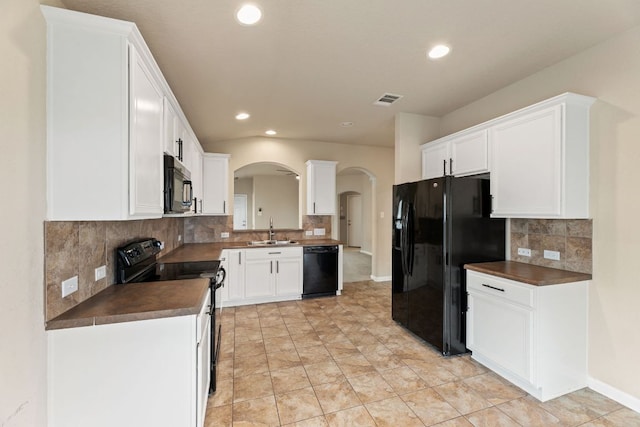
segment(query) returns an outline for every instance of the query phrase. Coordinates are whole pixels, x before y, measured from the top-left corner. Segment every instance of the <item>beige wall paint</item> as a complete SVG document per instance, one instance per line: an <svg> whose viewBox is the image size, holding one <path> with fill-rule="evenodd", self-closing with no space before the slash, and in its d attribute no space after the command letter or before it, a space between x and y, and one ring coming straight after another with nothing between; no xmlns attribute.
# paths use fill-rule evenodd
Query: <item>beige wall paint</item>
<svg viewBox="0 0 640 427"><path fill-rule="evenodd" d="M283 228L294 229L300 227L300 217L298 211L298 199L299 189L298 180L291 176L282 176L258 175L254 177L254 195L255 207L252 215L255 215L255 229L268 229L270 220L273 217L274 229ZM262 215L257 214L259 208L262 208Z"/></svg>
<svg viewBox="0 0 640 427"><path fill-rule="evenodd" d="M422 178L421 165L420 145L437 138L439 136L440 118L408 113L397 113L395 119L395 184L417 181Z"/></svg>
<svg viewBox="0 0 640 427"><path fill-rule="evenodd" d="M1 243L0 250L0 287L0 426L46 426L46 344L44 328L44 252L43 221L45 217L45 60L46 36L44 19L39 8L40 2L33 0L4 0L2 4L0 16L0 55L3 64L0 68L0 138L0 181L11 185L2 185L0 198L4 201L0 226Z"/></svg>
<svg viewBox="0 0 640 427"><path fill-rule="evenodd" d="M373 275L378 278L391 277L391 230L389 217L391 208L392 190L394 175L394 149L390 148L311 141L256 137L203 145L205 152L230 153L230 187L233 181L233 171L249 164L259 162L269 162L279 164L287 167L300 175L300 213L306 215L306 170L305 161L310 160L325 160L338 161L337 172L350 168L362 168L375 177L375 190L371 197L375 212L372 241L374 270ZM232 194L231 186L228 194ZM380 218L381 212L384 218Z"/></svg>
<svg viewBox="0 0 640 427"><path fill-rule="evenodd" d="M640 230L638 226L640 169L638 165L640 161L640 26L631 30L544 70L443 117L442 135L453 132L566 91L570 91L599 98L591 110L591 179L591 215L593 219L593 279L590 290L589 325L589 375L597 381L602 382L640 400L640 366L637 362L640 351L640 308L640 281L637 269L637 260L640 253Z"/></svg>

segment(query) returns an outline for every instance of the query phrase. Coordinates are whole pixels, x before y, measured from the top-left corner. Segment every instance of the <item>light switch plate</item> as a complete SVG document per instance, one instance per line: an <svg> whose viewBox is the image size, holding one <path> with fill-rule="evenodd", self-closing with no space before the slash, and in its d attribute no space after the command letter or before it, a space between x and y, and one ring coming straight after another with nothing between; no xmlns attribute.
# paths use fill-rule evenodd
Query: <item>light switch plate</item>
<svg viewBox="0 0 640 427"><path fill-rule="evenodd" d="M106 277L106 264L95 269L94 274L95 272L95 281L101 280L102 279Z"/></svg>
<svg viewBox="0 0 640 427"><path fill-rule="evenodd" d="M544 251L543 255L545 259L549 259L559 261L560 259L560 252L558 251L544 250Z"/></svg>
<svg viewBox="0 0 640 427"><path fill-rule="evenodd" d="M311 236L313 235L313 231L311 230L306 230L305 233L306 236Z"/></svg>
<svg viewBox="0 0 640 427"><path fill-rule="evenodd" d="M221 238L229 238L230 234L229 232L221 232L221 235L220 233Z"/></svg>
<svg viewBox="0 0 640 427"><path fill-rule="evenodd" d="M62 298L64 298L69 295L77 291L78 289L78 276L73 276L73 277L62 282Z"/></svg>
<svg viewBox="0 0 640 427"><path fill-rule="evenodd" d="M325 229L323 228L314 228L313 233L313 234L317 236L321 236L325 235Z"/></svg>

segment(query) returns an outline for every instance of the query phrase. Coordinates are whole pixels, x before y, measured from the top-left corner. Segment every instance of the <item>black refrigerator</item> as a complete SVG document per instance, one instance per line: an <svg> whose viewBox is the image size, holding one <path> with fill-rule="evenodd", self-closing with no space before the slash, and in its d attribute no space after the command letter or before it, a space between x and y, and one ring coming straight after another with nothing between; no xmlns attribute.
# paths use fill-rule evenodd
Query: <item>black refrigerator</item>
<svg viewBox="0 0 640 427"><path fill-rule="evenodd" d="M505 219L490 218L491 206L490 183L487 177L444 177L394 186L393 203L392 294L392 318L412 332L441 351L444 356L466 353L465 339L466 313L467 304L464 263L505 260Z"/></svg>

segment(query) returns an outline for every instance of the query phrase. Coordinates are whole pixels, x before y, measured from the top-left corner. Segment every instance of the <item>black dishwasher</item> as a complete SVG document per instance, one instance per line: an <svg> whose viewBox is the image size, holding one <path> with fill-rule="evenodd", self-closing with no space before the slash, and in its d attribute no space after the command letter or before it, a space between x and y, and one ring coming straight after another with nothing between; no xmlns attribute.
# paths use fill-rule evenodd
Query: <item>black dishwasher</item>
<svg viewBox="0 0 640 427"><path fill-rule="evenodd" d="M338 245L331 245L329 246L305 246L303 251L304 255L303 264L303 298L307 298L336 295L338 284Z"/></svg>

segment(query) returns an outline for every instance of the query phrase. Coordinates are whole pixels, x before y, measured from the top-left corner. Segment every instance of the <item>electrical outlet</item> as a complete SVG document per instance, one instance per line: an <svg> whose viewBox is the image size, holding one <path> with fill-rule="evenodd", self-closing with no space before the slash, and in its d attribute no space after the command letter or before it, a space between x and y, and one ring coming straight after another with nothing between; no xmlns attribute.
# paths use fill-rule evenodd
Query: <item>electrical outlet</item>
<svg viewBox="0 0 640 427"><path fill-rule="evenodd" d="M305 236L311 236L313 235L313 231L311 230L306 230L305 232Z"/></svg>
<svg viewBox="0 0 640 427"><path fill-rule="evenodd" d="M97 281L106 277L106 264L95 269L94 274L95 272L95 281Z"/></svg>
<svg viewBox="0 0 640 427"><path fill-rule="evenodd" d="M77 291L78 289L78 276L73 276L73 277L62 282L62 298L64 298L69 295Z"/></svg>
<svg viewBox="0 0 640 427"><path fill-rule="evenodd" d="M182 240L182 236L180 233L178 236L178 242L181 242Z"/></svg>
<svg viewBox="0 0 640 427"><path fill-rule="evenodd" d="M229 232L221 232L221 235L220 233L221 238L229 238L230 234Z"/></svg>
<svg viewBox="0 0 640 427"><path fill-rule="evenodd" d="M383 210L382 212L381 210L380 214L380 218L383 219L385 215Z"/></svg>
<svg viewBox="0 0 640 427"><path fill-rule="evenodd" d="M518 255L530 257L531 255L531 249L527 248L518 248L518 252L517 250Z"/></svg>
<svg viewBox="0 0 640 427"><path fill-rule="evenodd" d="M560 259L560 253L561 252L557 251L544 250L544 251L543 255L545 259L547 259L559 261Z"/></svg>
<svg viewBox="0 0 640 427"><path fill-rule="evenodd" d="M313 235L320 236L324 236L325 234L325 229L323 228L314 228L313 233Z"/></svg>

